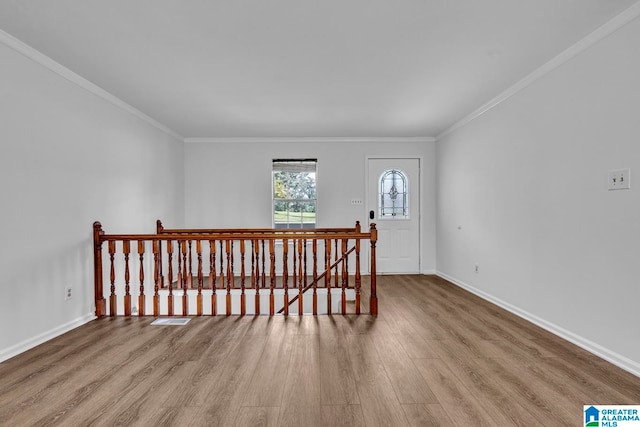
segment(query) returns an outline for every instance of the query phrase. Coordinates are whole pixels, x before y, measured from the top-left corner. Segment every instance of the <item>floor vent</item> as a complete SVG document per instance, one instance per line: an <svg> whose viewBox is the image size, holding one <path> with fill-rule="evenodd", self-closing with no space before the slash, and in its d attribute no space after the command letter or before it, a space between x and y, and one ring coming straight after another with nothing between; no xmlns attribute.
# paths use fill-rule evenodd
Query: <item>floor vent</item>
<svg viewBox="0 0 640 427"><path fill-rule="evenodd" d="M163 325L182 326L187 324L190 320L190 318L159 318L157 319L150 324L153 325Z"/></svg>

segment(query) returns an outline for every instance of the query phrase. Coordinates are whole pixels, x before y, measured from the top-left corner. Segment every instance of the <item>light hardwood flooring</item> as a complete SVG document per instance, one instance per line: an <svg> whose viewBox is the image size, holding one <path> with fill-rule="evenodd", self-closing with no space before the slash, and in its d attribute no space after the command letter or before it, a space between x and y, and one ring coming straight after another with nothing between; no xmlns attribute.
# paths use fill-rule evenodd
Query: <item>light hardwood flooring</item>
<svg viewBox="0 0 640 427"><path fill-rule="evenodd" d="M0 364L0 426L100 426L104 425L143 426L476 426L581 426L583 404L640 404L640 379L537 327L434 276L380 276L379 281L379 316L346 316L208 317L194 318L185 326L151 326L152 318L105 318L96 320Z"/></svg>

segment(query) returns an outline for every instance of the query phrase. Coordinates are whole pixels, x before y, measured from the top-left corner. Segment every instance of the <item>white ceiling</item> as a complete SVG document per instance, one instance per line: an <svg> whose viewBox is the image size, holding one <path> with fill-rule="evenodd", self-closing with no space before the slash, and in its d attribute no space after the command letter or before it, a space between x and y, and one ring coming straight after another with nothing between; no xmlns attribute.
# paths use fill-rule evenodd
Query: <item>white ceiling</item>
<svg viewBox="0 0 640 427"><path fill-rule="evenodd" d="M0 28L185 137L434 137L638 1L633 0L216 0L0 0Z"/></svg>

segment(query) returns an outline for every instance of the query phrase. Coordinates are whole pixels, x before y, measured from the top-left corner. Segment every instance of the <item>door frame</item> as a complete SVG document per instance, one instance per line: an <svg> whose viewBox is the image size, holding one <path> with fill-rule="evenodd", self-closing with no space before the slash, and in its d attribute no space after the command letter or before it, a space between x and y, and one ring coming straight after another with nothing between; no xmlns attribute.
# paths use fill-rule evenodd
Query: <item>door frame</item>
<svg viewBox="0 0 640 427"><path fill-rule="evenodd" d="M419 204L418 221L419 237L418 272L422 275L422 255L424 252L423 244L424 240L423 238L424 228L422 222L422 217L424 198L422 193L424 184L423 179L423 164L424 166L423 156L418 154L397 154L387 155L382 154L378 155L365 155L365 188L364 217L366 220L366 230L368 231L370 222L369 218L370 204L369 162L370 159L418 159L418 166L419 196ZM367 256L367 262L368 272L371 273L370 256ZM368 245L367 254L370 255L370 245ZM377 273L381 275L386 273ZM377 199L376 206L377 208Z"/></svg>

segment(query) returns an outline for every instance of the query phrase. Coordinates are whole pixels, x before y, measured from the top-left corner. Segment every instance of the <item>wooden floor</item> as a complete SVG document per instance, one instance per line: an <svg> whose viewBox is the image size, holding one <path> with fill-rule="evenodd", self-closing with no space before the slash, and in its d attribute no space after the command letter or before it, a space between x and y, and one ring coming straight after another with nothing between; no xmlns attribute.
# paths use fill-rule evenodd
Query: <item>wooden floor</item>
<svg viewBox="0 0 640 427"><path fill-rule="evenodd" d="M100 318L0 365L0 426L90 425L195 426L422 426L427 425L486 426L581 426L583 404L640 404L640 379L434 276L383 276L379 278L380 315L376 319L369 316L221 317L193 318L187 326L150 326L152 318Z"/></svg>

